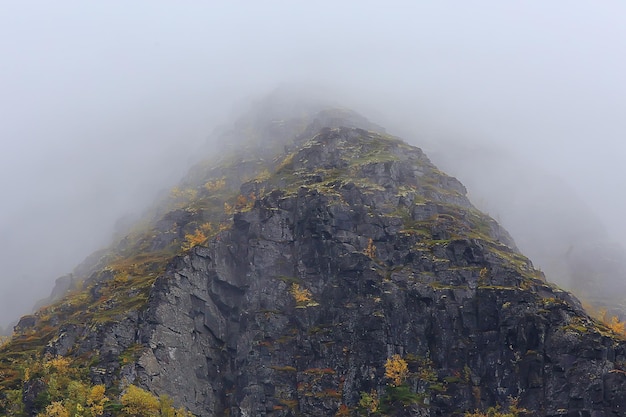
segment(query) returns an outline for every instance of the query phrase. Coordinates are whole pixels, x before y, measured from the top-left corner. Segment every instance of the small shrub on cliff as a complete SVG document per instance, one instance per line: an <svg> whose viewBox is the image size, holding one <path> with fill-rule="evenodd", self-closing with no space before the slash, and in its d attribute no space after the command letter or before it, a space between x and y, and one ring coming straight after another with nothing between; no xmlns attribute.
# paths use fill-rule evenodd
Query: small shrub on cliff
<svg viewBox="0 0 626 417"><path fill-rule="evenodd" d="M373 239L371 237L368 242L368 246L365 248L364 253L367 256L372 259L376 257L376 247L373 243Z"/></svg>
<svg viewBox="0 0 626 417"><path fill-rule="evenodd" d="M596 309L595 307L588 303L583 302L583 306L590 316L594 318L599 321L615 333L623 337L626 337L626 322L620 321L619 317L615 316L610 316L606 308Z"/></svg>
<svg viewBox="0 0 626 417"><path fill-rule="evenodd" d="M617 316L609 316L606 309L601 309L598 314L599 320L614 332L620 335L626 336L626 332L625 328L626 322L621 322Z"/></svg>
<svg viewBox="0 0 626 417"><path fill-rule="evenodd" d="M225 178L221 178L213 181L209 181L204 184L204 187L207 191L212 192L218 191L224 188L226 183Z"/></svg>
<svg viewBox="0 0 626 417"><path fill-rule="evenodd" d="M104 406L109 400L105 395L105 385L96 385L91 388L88 395L86 403L93 417L101 416L104 412Z"/></svg>
<svg viewBox="0 0 626 417"><path fill-rule="evenodd" d="M197 229L193 234L185 234L185 241L182 246L183 250L188 250L195 246L199 245L207 241L207 237L201 229Z"/></svg>
<svg viewBox="0 0 626 417"><path fill-rule="evenodd" d="M365 392L361 392L359 403L359 407L365 411L368 415L377 412L379 407L379 401L378 394L374 389L369 393Z"/></svg>
<svg viewBox="0 0 626 417"><path fill-rule="evenodd" d="M385 377L391 380L391 384L394 386L399 386L405 381L409 374L408 366L407 362L403 359L397 353L390 358L388 358L385 364Z"/></svg>
<svg viewBox="0 0 626 417"><path fill-rule="evenodd" d="M616 333L623 335L626 335L625 327L626 323L626 322L621 322L618 317L614 316L613 316L608 323L608 327Z"/></svg>
<svg viewBox="0 0 626 417"><path fill-rule="evenodd" d="M349 407L342 403L335 414L335 417L347 417L351 416L351 411Z"/></svg>
<svg viewBox="0 0 626 417"><path fill-rule="evenodd" d="M193 417L193 414L183 409L175 409L170 398L165 396L159 398L147 391L134 385L130 385L127 390L120 399L123 406L122 410L123 416L128 417Z"/></svg>
<svg viewBox="0 0 626 417"><path fill-rule="evenodd" d="M320 305L313 300L311 291L301 286L297 283L293 283L291 287L290 291L296 302L298 308L302 308L314 306Z"/></svg>
<svg viewBox="0 0 626 417"><path fill-rule="evenodd" d="M386 387L384 395L380 398L379 412L383 415L387 415L391 413L399 407L405 407L414 404L418 404L423 402L423 396L412 392L410 388L407 384L400 384L402 385L394 386L390 385Z"/></svg>
<svg viewBox="0 0 626 417"><path fill-rule="evenodd" d="M37 417L71 417L68 411L63 404L59 401L55 401L46 407L45 411L43 413L39 413Z"/></svg>
<svg viewBox="0 0 626 417"><path fill-rule="evenodd" d="M127 390L120 399L123 406L123 415L130 417L150 417L160 414L160 406L158 398L149 392L142 389L134 385L130 385Z"/></svg>

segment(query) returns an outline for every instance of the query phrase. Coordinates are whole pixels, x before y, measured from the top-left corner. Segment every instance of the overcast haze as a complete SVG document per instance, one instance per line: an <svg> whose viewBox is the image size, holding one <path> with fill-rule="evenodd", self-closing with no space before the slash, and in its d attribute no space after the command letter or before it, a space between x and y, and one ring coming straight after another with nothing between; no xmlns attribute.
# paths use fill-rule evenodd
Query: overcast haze
<svg viewBox="0 0 626 417"><path fill-rule="evenodd" d="M486 2L222 2L20 2L0 2L0 188L0 326L29 311L34 301L49 294L55 278L69 271L88 254L109 242L116 220L129 213L139 212L161 191L175 183L197 156L214 126L227 120L237 105L286 84L306 87L361 113L414 144L441 154L456 139L472 150L492 148L538 173L532 180L541 183L545 173L586 204L616 241L625 235L626 79L626 3L620 1ZM498 211L477 179L498 177L507 164L489 166L441 158L464 183L477 185L469 191L509 228L532 227L532 219L514 218ZM536 187L525 183L510 187Z"/></svg>

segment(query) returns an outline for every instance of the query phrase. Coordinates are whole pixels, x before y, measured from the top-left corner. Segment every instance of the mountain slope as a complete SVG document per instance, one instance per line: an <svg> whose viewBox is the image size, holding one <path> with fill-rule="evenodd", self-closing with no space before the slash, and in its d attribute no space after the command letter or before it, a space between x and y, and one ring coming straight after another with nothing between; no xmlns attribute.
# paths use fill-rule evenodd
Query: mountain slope
<svg viewBox="0 0 626 417"><path fill-rule="evenodd" d="M626 252L620 243L613 240L597 215L590 206L594 201L586 201L577 195L565 181L527 160L518 159L508 152L491 145L478 145L459 140L449 140L438 138L427 145L428 155L441 168L462 178L473 200L481 209L494 215L513 234L520 249L557 284L572 291L588 304L598 309L607 308L612 315L618 315L622 320L626 319L626 309L624 297L626 290Z"/></svg>
<svg viewBox="0 0 626 417"><path fill-rule="evenodd" d="M351 112L337 110L307 111L294 118L280 119L270 110L270 117L253 112L221 136L235 148L234 157L196 167L167 200L155 207L151 218L75 276L75 290L59 301L20 321L14 339L1 350L3 410L7 415L35 415L56 401L73 405L70 388L62 391L58 367L84 382L84 387L106 386L108 415L129 414L127 391L131 383L159 395L168 394L175 404L201 416L381 415L416 416L463 415L472 410L511 405L511 413L519 415L621 416L626 408L626 345L617 335L588 317L573 297L551 285L515 247L512 239L495 221L473 208L461 183L439 171L420 150L385 134L383 130ZM49 365L60 358L71 358L67 367Z"/></svg>

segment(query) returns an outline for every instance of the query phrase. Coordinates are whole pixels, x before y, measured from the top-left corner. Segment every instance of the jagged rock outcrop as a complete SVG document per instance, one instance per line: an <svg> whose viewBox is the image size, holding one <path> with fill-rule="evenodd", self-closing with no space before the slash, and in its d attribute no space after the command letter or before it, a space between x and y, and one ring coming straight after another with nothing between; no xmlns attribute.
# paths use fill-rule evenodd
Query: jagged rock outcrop
<svg viewBox="0 0 626 417"><path fill-rule="evenodd" d="M412 147L347 112L326 111L314 119L272 120L264 132L276 140L273 147L265 147L257 161L251 147L246 157L221 168L197 168L186 182L206 191L239 189L220 228L210 238L169 260L164 268L140 269L154 279L140 281L137 265L112 256L116 263L92 274L85 284L89 300L105 300L88 311L90 323L59 319L59 330L47 341L46 354L90 358L90 380L121 390L133 382L155 393L170 395L175 403L200 416L327 416L342 415L461 416L468 411L517 403L518 415L610 417L626 415L626 343L600 324L591 320L574 297L550 284L516 248L512 238L495 221L472 207L461 182L440 172L418 148ZM205 202L191 201L189 206L160 210L148 240L124 239L120 255L134 244L159 254L215 214L216 191L209 191ZM403 360L409 370L395 383L386 373L389 359ZM131 308L109 295L113 288L133 300ZM151 283L144 293L134 281ZM24 329L36 326L36 321L23 323Z"/></svg>
<svg viewBox="0 0 626 417"><path fill-rule="evenodd" d="M454 140L450 142L442 137L424 145L430 158L445 171L462 177L475 203L480 202L479 207L496 216L513 235L522 252L527 256L549 276L550 281L572 291L589 305L597 310L608 309L610 314L626 320L626 252L621 242L614 241L603 223L590 207L594 202L586 201L572 190L564 179L556 177L527 159L522 160L495 146L479 145L470 141Z"/></svg>
<svg viewBox="0 0 626 417"><path fill-rule="evenodd" d="M589 321L574 298L548 285L524 258L517 254L509 237L496 223L472 209L459 182L436 171L419 151L359 129L330 129L321 132L292 155L289 173L303 182L286 191L281 187L258 199L250 210L234 215L233 228L205 247L198 247L176 262L157 280L146 315L147 324L141 331L142 342L151 347L138 360L141 382L159 392L168 392L199 415L289 415L288 407L304 415L333 415L341 405L357 406L361 393L384 388L384 362L392 354L429 359L442 385L436 389L415 381L414 390L427 393L429 407L410 406L397 415L444 415L507 402L510 397L520 397L520 406L533 411L530 415L623 415L626 410L626 379L620 367L626 359L625 345L579 324ZM289 292L294 282L311 292L311 305L299 305ZM390 159L350 165L382 146ZM332 170L353 170L351 177L363 182L359 185L336 174ZM271 184L246 184L242 189L266 187Z"/></svg>

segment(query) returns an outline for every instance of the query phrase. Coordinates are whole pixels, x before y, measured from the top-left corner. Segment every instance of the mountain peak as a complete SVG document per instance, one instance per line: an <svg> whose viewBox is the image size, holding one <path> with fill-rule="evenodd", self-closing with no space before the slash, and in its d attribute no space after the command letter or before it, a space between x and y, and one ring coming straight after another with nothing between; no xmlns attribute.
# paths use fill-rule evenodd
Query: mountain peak
<svg viewBox="0 0 626 417"><path fill-rule="evenodd" d="M218 135L228 148L217 161L201 163L139 224L75 279L82 283L59 300L20 321L13 338L0 352L0 371L9 376L1 382L0 410L9 415L46 413L53 403L67 410L81 401L72 395L66 375L71 374L86 391L103 386L107 416L127 415L132 406L129 392L149 398L167 394L175 404L199 416L388 415L403 416L470 415L474 409L493 414L507 406L512 416L621 415L626 408L626 344L607 328L589 318L574 297L552 285L516 247L511 236L490 217L473 208L463 184L437 169L421 150L394 137L356 113L340 109L317 109L311 114L281 105L267 105L270 111L257 108ZM52 364L56 357L68 362L65 376Z"/></svg>

